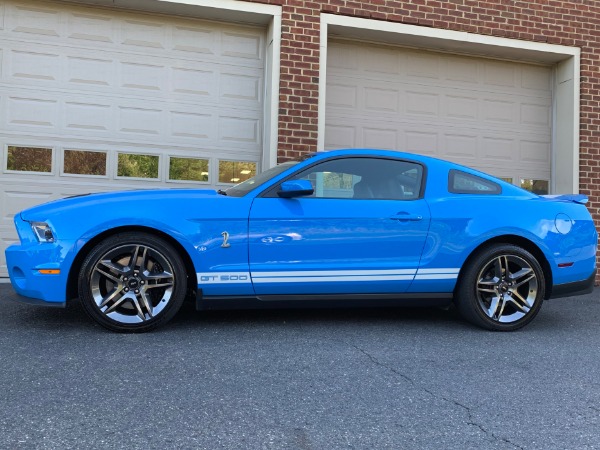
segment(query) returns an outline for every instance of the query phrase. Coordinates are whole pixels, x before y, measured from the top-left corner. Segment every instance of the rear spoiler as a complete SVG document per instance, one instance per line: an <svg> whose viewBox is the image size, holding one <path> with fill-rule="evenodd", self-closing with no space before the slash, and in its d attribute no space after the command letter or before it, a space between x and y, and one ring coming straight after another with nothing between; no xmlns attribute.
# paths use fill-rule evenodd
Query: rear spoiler
<svg viewBox="0 0 600 450"><path fill-rule="evenodd" d="M568 201L580 204L586 204L589 200L588 196L581 194L565 194L563 195L541 195L540 197L551 200L564 201Z"/></svg>

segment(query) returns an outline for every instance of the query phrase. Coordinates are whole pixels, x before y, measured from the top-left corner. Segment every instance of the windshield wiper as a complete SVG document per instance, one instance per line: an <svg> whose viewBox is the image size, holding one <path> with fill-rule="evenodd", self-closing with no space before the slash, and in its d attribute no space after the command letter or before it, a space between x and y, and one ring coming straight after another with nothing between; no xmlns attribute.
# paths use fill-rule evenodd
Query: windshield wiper
<svg viewBox="0 0 600 450"><path fill-rule="evenodd" d="M227 196L227 195L226 191L225 191L221 189L220 189L216 191L218 192L217 193L221 195Z"/></svg>

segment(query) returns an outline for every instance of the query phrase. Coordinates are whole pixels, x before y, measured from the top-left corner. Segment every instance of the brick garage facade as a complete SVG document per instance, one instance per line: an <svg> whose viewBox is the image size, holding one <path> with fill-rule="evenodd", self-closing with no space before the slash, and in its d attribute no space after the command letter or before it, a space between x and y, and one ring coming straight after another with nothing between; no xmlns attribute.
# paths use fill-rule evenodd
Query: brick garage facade
<svg viewBox="0 0 600 450"><path fill-rule="evenodd" d="M278 160L283 161L317 150L320 31L320 14L324 13L392 22L522 40L581 48L580 147L580 192L590 197L588 206L598 224L600 220L600 178L596 175L600 165L600 113L598 107L600 100L600 3L567 1L519 1L501 0L491 1L457 0L449 1L427 0L396 1L392 0L373 0L367 1L333 0L326 1L278 0L266 1L250 0L261 3L268 3L282 6L282 25Z"/></svg>

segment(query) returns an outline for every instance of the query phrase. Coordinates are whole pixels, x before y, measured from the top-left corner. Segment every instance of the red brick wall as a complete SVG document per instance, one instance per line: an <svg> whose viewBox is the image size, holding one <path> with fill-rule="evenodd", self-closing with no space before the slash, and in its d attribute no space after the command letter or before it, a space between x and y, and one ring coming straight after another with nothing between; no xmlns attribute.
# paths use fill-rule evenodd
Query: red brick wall
<svg viewBox="0 0 600 450"><path fill-rule="evenodd" d="M321 13L336 14L517 39L581 47L580 191L590 196L589 208L598 224L600 220L600 178L597 174L600 166L600 115L598 105L600 97L600 1L568 1L546 0L521 1L505 0L412 0L408 1L382 0L357 1L347 0L306 1L298 0L249 0L264 3L276 4L283 6L279 135L279 160L283 161L317 149L317 123L320 29L319 18Z"/></svg>

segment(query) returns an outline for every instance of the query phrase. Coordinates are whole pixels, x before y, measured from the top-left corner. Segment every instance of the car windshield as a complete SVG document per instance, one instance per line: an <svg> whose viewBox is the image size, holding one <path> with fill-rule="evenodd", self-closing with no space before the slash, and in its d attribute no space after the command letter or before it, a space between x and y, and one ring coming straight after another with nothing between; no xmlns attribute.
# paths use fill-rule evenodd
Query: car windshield
<svg viewBox="0 0 600 450"><path fill-rule="evenodd" d="M221 192L228 196L241 197L247 194L247 193L265 183L274 177L298 163L298 161L289 161L276 166L265 171L253 177L226 190Z"/></svg>

